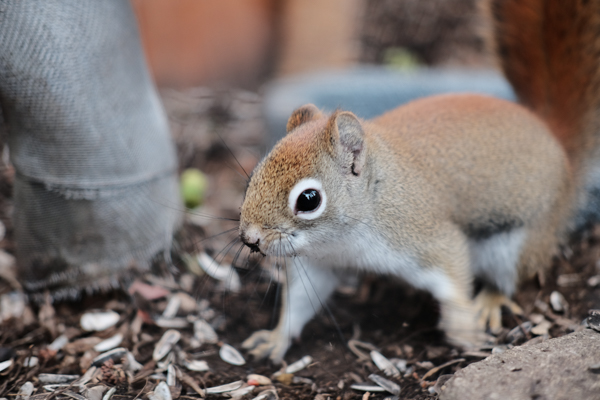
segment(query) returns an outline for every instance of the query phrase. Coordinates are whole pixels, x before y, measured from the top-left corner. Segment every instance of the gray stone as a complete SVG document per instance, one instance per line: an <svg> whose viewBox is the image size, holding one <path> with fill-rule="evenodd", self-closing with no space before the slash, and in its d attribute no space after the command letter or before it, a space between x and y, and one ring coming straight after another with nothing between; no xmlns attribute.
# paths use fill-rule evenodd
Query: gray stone
<svg viewBox="0 0 600 400"><path fill-rule="evenodd" d="M600 399L600 375L589 368L600 361L600 333L590 329L584 330L534 345L516 347L501 354L493 355L479 362L472 364L458 372L441 389L440 400L482 399L525 400Z"/></svg>

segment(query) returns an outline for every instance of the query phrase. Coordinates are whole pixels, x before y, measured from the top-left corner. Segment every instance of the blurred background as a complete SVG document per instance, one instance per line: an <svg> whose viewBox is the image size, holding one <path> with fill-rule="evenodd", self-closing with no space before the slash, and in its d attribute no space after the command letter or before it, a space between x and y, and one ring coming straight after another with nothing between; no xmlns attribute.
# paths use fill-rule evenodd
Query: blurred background
<svg viewBox="0 0 600 400"><path fill-rule="evenodd" d="M138 19L147 58L157 84L161 87L184 87L220 84L256 89L270 79L327 69L347 68L361 63L384 64L396 67L408 67L419 65L465 66L483 68L491 66L491 60L484 48L484 42L480 34L485 28L485 24L477 14L477 0L244 0L197 1L193 0L132 0Z"/></svg>

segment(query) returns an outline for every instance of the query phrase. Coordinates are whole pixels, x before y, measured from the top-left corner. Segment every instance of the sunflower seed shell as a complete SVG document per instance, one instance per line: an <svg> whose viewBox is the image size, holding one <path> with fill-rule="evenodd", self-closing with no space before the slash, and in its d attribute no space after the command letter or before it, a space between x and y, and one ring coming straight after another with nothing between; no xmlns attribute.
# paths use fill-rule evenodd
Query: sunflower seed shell
<svg viewBox="0 0 600 400"><path fill-rule="evenodd" d="M184 366L191 371L202 372L210 370L210 369L207 362L203 360L187 360L185 361L184 362Z"/></svg>
<svg viewBox="0 0 600 400"><path fill-rule="evenodd" d="M200 319L194 322L194 336L202 343L206 343L213 344L218 342L218 336L217 334L210 324L209 324L204 320Z"/></svg>
<svg viewBox="0 0 600 400"><path fill-rule="evenodd" d="M94 350L101 353L115 348L120 345L123 340L123 336L121 333L117 333L117 334L97 344L93 347Z"/></svg>
<svg viewBox="0 0 600 400"><path fill-rule="evenodd" d="M293 374L305 368L311 363L312 363L313 359L312 357L307 355L303 357L299 360L291 364L285 369L285 373L289 374Z"/></svg>
<svg viewBox="0 0 600 400"><path fill-rule="evenodd" d="M118 322L120 318L119 314L113 311L107 311L105 312L91 312L83 314L80 321L80 324L83 329L87 331L103 331L113 326Z"/></svg>
<svg viewBox="0 0 600 400"><path fill-rule="evenodd" d="M168 329L163 335L156 345L153 354L153 360L158 361L164 358L172 349L175 344L180 340L181 336L180 332L173 329Z"/></svg>
<svg viewBox="0 0 600 400"><path fill-rule="evenodd" d="M163 381L156 386L156 387L153 392L149 393L148 395L148 399L151 400L172 400L172 398L170 390L167 384Z"/></svg>
<svg viewBox="0 0 600 400"><path fill-rule="evenodd" d="M356 390L368 392L385 392L386 390L382 387L378 385L374 385L369 383L358 383L350 385L350 388Z"/></svg>
<svg viewBox="0 0 600 400"><path fill-rule="evenodd" d="M227 344L223 344L220 349L219 354L222 360L230 364L240 366L245 364L246 362L242 355L234 348Z"/></svg>
<svg viewBox="0 0 600 400"><path fill-rule="evenodd" d="M236 381L231 383L213 387L207 388L205 389L205 393L208 394L216 394L230 392L239 389L244 383L244 381L240 380L241 381Z"/></svg>
<svg viewBox="0 0 600 400"><path fill-rule="evenodd" d="M376 383L378 385L385 389L387 391L395 395L399 395L401 391L401 387L397 384L376 374L371 374L370 376L369 374L369 379Z"/></svg>
<svg viewBox="0 0 600 400"><path fill-rule="evenodd" d="M371 358L377 367L382 371L388 376L392 376L397 377L400 375L400 372L396 366L387 358L377 351L373 350L370 353Z"/></svg>

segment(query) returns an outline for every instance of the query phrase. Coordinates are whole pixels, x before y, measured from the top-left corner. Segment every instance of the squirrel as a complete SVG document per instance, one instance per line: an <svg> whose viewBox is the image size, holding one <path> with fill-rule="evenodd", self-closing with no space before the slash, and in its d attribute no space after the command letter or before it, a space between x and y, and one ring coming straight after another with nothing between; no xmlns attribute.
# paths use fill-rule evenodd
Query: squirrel
<svg viewBox="0 0 600 400"><path fill-rule="evenodd" d="M522 104L474 94L441 95L415 100L367 122L340 109L328 115L309 104L294 111L287 124L287 134L255 168L242 203L239 232L241 239L252 251L283 258L287 276L280 319L274 331L257 331L241 345L256 357L281 362L290 345L338 285L341 275L355 270L394 276L431 293L440 305L440 326L450 342L466 349L484 344L486 325L493 330L501 326L500 307L504 305L519 314L521 308L510 300L519 283L544 271L561 243L588 221L596 221L600 211L600 119L597 115L600 90L599 38L600 3L583 0L491 0L486 6L493 25L492 40L504 73L513 86ZM482 289L475 295L474 282L481 282Z"/></svg>

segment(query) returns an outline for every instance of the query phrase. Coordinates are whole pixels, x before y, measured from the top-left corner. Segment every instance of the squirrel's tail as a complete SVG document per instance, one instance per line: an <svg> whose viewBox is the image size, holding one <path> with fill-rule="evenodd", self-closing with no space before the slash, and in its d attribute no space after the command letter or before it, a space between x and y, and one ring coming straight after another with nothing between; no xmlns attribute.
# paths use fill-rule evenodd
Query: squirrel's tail
<svg viewBox="0 0 600 400"><path fill-rule="evenodd" d="M568 154L579 191L575 224L577 228L591 222L600 222L600 1L594 0L491 0L487 5L493 28L491 40L504 73L513 86L521 102L545 120Z"/></svg>

